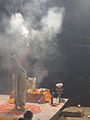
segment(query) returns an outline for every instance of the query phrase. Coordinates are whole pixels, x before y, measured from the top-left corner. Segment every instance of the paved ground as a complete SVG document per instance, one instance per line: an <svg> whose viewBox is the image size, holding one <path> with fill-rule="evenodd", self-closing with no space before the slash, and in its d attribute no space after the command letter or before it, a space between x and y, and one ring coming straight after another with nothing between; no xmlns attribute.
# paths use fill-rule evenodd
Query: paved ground
<svg viewBox="0 0 90 120"><path fill-rule="evenodd" d="M38 120L48 120L52 118L60 109L64 106L68 99L64 99L64 102L61 102L57 107L53 106L50 105L52 104L47 103L43 104L33 103L26 103L32 105L40 106L41 110L41 112L36 114L35 113L33 119ZM0 104L4 104L8 102L9 96L7 95L0 95ZM56 99L54 99L54 103L57 103Z"/></svg>
<svg viewBox="0 0 90 120"><path fill-rule="evenodd" d="M63 106L66 102L68 100L66 99L65 98L65 102L60 103L57 107L54 107L47 103L46 104L42 104L40 105L39 103L39 105L41 108L42 112L34 115L34 118L37 119L38 118L40 120L48 120L52 118ZM38 104L37 103L37 105L38 105Z"/></svg>

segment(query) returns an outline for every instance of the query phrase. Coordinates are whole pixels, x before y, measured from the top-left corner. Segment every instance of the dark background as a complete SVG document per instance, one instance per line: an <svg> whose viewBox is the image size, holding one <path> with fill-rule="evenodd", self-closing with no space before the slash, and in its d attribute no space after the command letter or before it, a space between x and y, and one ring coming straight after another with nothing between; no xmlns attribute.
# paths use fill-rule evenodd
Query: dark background
<svg viewBox="0 0 90 120"><path fill-rule="evenodd" d="M64 84L64 94L62 94L66 97L73 98L73 103L78 104L76 103L80 103L84 105L90 105L90 66L90 25L90 2L89 0L67 0L69 1L62 0L62 5L64 5L66 9L65 18L64 17L63 28L63 33L62 31L61 35L57 35L58 46L59 48L59 44L61 45L63 53L64 54L66 55L66 60L62 60L63 68L65 69L59 69L59 71L54 73L53 72L51 73L49 78L47 79L53 79L54 83L49 83L48 86L53 84L54 87L55 83L55 80L59 81L61 80ZM58 68L59 60L55 60L53 64L56 64L57 61L57 66ZM59 4L59 0L57 1ZM62 67L61 65L60 67Z"/></svg>

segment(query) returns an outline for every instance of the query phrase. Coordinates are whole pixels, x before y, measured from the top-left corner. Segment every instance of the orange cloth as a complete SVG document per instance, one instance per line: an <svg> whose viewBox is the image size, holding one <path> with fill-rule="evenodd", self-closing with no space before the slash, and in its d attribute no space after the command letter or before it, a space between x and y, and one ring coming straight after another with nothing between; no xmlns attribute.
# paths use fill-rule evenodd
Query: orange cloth
<svg viewBox="0 0 90 120"><path fill-rule="evenodd" d="M5 116L0 116L0 120L9 120L9 118Z"/></svg>
<svg viewBox="0 0 90 120"><path fill-rule="evenodd" d="M51 101L51 97L50 90L48 89L28 89L27 92L26 97L26 101L29 102L47 102ZM14 103L13 95L13 91L11 94L8 102L10 103Z"/></svg>

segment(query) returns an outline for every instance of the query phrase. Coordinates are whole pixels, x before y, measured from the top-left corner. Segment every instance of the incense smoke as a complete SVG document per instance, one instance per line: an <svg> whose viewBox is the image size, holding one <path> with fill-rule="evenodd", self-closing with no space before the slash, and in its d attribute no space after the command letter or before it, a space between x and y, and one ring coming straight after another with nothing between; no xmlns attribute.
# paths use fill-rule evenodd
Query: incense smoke
<svg viewBox="0 0 90 120"><path fill-rule="evenodd" d="M3 35L0 34L0 38L1 44L0 49L2 52L3 53L7 55L5 57L7 61L7 57L9 53L9 55L13 52L19 56L20 58L21 59L25 57L26 58L29 54L29 58L30 58L27 63L27 70L28 72L32 72L37 78L40 81L46 76L48 75L48 71L45 67L44 65L44 61L48 59L51 56L57 53L57 48L54 46L55 42L55 38L59 32L59 35L62 31L62 27L64 15L65 10L64 7L60 8L56 6L46 7L48 1L46 0L38 0L28 1L20 0L20 2L16 1L12 0L14 1L8 1L11 2L11 5L7 4L6 9L9 15L9 17L4 16L3 20L4 19L8 19L4 21L5 27L4 25L5 30ZM7 66L8 70L9 68L9 63ZM31 60L33 61L35 62L31 62Z"/></svg>

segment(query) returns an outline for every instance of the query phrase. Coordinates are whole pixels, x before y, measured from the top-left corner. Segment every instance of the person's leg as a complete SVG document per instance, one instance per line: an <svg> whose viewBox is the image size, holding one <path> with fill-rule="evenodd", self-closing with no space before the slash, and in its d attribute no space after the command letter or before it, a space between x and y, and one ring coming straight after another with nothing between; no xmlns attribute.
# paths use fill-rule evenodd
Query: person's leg
<svg viewBox="0 0 90 120"><path fill-rule="evenodd" d="M59 103L61 103L61 96L59 96Z"/></svg>

